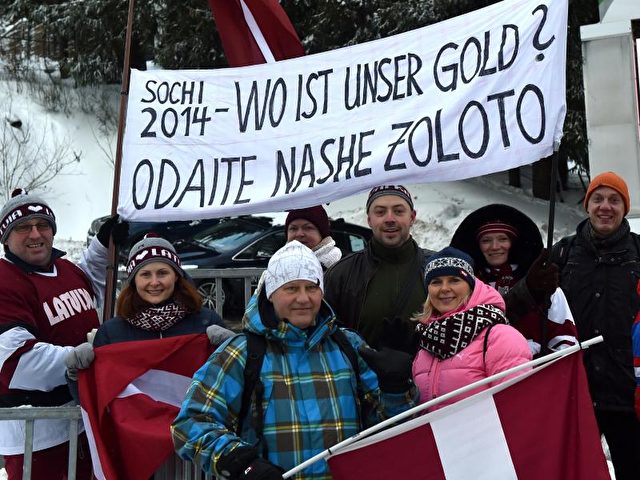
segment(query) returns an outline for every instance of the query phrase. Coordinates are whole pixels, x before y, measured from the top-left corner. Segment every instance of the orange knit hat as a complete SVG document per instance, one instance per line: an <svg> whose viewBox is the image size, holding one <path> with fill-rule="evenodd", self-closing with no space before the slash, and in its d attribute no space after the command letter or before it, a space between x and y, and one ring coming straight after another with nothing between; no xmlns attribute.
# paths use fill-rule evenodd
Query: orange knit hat
<svg viewBox="0 0 640 480"><path fill-rule="evenodd" d="M625 215L630 211L630 197L627 185L623 179L613 172L609 171L601 174L592 179L587 189L584 201L584 208L587 209L589 198L596 189L603 186L611 188L617 191L622 196L625 206Z"/></svg>

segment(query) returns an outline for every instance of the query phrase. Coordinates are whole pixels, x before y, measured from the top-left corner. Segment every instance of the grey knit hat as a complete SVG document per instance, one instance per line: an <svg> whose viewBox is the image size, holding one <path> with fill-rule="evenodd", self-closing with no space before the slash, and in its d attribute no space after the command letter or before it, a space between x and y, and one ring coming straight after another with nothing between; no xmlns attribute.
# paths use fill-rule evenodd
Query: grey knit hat
<svg viewBox="0 0 640 480"><path fill-rule="evenodd" d="M307 280L317 284L324 293L323 275L324 276L321 264L315 254L307 247L296 240L292 240L275 252L269 261L267 269L264 274L265 293L268 299L279 288L289 282L296 280Z"/></svg>
<svg viewBox="0 0 640 480"><path fill-rule="evenodd" d="M47 221L51 224L54 236L57 230L54 213L46 202L38 196L28 194L26 190L18 188L12 192L12 196L3 207L0 213L0 243L5 243L13 227L25 220L36 218L41 218Z"/></svg>
<svg viewBox="0 0 640 480"><path fill-rule="evenodd" d="M181 266L181 262L172 244L168 241L160 237L153 233L148 233L145 237L134 245L130 251L127 264L127 271L128 279L131 280L140 268L146 264L154 262L163 262L173 267L180 276L184 277L185 274Z"/></svg>
<svg viewBox="0 0 640 480"><path fill-rule="evenodd" d="M406 201L412 210L414 210L414 206L413 201L409 192L403 185L381 185L375 187L370 190L366 204L366 212L368 213L371 204L378 198L382 196L393 195L397 196Z"/></svg>

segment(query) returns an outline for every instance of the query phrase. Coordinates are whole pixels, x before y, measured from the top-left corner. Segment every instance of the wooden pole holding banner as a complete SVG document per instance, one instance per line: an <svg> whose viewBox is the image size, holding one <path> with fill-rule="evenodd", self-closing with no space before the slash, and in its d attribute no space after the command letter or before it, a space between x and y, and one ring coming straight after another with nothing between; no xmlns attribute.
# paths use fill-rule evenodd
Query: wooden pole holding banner
<svg viewBox="0 0 640 480"><path fill-rule="evenodd" d="M135 0L129 0L128 5L128 12L126 30L124 60L122 79L122 85L120 95L119 115L116 154L114 168L111 215L116 215L119 195L120 171L121 170L123 141L130 77L130 54L131 50L133 17ZM105 321L113 316L115 291L115 287L117 279L117 249L112 237L110 237L109 246L109 259L108 263L103 312L103 321Z"/></svg>
<svg viewBox="0 0 640 480"><path fill-rule="evenodd" d="M531 361L516 366L509 369L460 388L414 407L389 419L383 421L344 440L339 443L307 460L283 474L284 479L289 478L316 462L329 457L344 448L375 433L395 424L439 403L475 389L480 386L487 385L519 371L533 368L590 347L603 341L602 335L593 338Z"/></svg>

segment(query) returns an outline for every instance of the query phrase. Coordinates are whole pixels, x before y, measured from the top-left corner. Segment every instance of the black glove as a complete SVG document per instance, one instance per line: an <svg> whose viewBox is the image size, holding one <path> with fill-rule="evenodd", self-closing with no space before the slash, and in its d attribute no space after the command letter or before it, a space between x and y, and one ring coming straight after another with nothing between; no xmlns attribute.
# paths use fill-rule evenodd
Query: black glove
<svg viewBox="0 0 640 480"><path fill-rule="evenodd" d="M390 393L401 393L409 390L412 371L413 356L405 352L384 347L379 352L365 345L359 347L359 352L368 365L377 375L379 385L382 391Z"/></svg>
<svg viewBox="0 0 640 480"><path fill-rule="evenodd" d="M234 480L282 480L282 475L286 472L282 468L266 460L259 457L255 448L247 447L238 447L220 458L216 469L222 474L225 479Z"/></svg>
<svg viewBox="0 0 640 480"><path fill-rule="evenodd" d="M119 246L124 244L128 238L129 230L129 223L125 221L119 221L119 215L115 214L108 218L102 225L96 235L97 238L100 243L107 248L109 247L109 237L113 237L114 244Z"/></svg>
<svg viewBox="0 0 640 480"><path fill-rule="evenodd" d="M416 354L418 347L418 338L415 331L415 323L398 317L383 318L382 333L375 347L382 348L386 347L390 349L399 350L412 354Z"/></svg>
<svg viewBox="0 0 640 480"><path fill-rule="evenodd" d="M551 295L554 293L559 285L559 269L557 265L549 261L549 257L547 249L543 249L538 257L532 264L526 276L526 284L529 290L536 301L549 304Z"/></svg>

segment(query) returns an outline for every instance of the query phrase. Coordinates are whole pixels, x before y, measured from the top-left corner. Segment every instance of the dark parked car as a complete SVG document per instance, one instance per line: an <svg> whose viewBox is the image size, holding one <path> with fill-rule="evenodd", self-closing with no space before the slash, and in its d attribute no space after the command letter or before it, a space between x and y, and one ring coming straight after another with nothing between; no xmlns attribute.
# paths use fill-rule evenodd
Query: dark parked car
<svg viewBox="0 0 640 480"><path fill-rule="evenodd" d="M129 240L120 253L120 263L124 265L130 248L148 232L154 232L170 241L175 247L185 270L193 275L195 269L266 268L269 259L275 251L285 244L284 224L286 213L252 215L193 221L176 221L160 223L140 222L131 222L129 229ZM331 221L331 235L344 255L364 249L371 235L371 229L337 219ZM225 317L241 315L244 309L244 292L242 279L225 278L222 283L223 289L222 295ZM211 279L193 278L208 307L215 308L215 282ZM107 217L102 217L93 221L88 236L92 238ZM256 277L253 282L254 287L257 282Z"/></svg>

